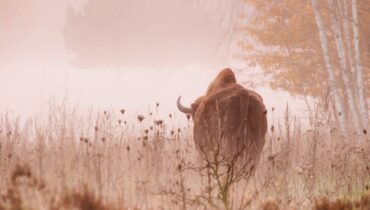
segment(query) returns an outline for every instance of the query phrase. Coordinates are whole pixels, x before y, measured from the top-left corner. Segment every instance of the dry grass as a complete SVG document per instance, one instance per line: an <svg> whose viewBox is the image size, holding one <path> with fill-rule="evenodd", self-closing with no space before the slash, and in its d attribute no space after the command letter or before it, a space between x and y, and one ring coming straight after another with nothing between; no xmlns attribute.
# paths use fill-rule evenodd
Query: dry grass
<svg viewBox="0 0 370 210"><path fill-rule="evenodd" d="M370 209L367 193L370 182L370 161L369 136L362 134L351 134L345 138L339 135L329 122L321 122L319 117L313 118L310 131L304 131L287 110L285 120L279 123L270 120L270 127L265 147L255 174L238 179L224 191L220 190L224 185L223 177L210 172L212 164L201 161L191 139L191 126L178 126L180 120L173 113L164 119L157 119L157 111L128 118L126 110L112 110L82 114L75 110L70 110L63 106L51 105L45 119L38 118L22 119L4 113L0 118L0 192L2 196L0 203L0 210L11 209L17 210L28 209L79 209L83 210L130 209L292 209ZM227 204L223 201L227 198Z"/></svg>

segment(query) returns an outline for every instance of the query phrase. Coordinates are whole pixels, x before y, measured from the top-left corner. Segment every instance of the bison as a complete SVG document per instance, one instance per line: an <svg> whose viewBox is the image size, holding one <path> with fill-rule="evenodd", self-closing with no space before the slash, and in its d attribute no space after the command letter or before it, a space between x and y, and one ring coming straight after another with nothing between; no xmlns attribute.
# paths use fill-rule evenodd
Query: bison
<svg viewBox="0 0 370 210"><path fill-rule="evenodd" d="M194 123L193 132L193 137L196 147L203 152L208 153L216 148L222 151L219 153L229 157L238 154L245 158L258 160L263 147L265 143L265 135L267 131L267 126L266 109L261 96L254 91L246 89L237 83L235 75L231 69L227 68L221 71L208 87L206 94L198 98L190 107L186 107L181 104L181 95L177 101L177 106L180 111L192 117Z"/></svg>

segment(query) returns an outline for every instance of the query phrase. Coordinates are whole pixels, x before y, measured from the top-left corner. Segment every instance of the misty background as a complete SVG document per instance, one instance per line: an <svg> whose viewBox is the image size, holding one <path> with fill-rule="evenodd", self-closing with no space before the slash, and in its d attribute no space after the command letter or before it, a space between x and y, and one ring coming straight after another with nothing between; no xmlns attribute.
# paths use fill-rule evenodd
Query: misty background
<svg viewBox="0 0 370 210"><path fill-rule="evenodd" d="M275 118L281 118L287 104L304 119L305 109L302 101L291 97L287 92L272 90L263 82L269 79L257 68L248 67L240 57L240 49L237 45L241 38L238 25L240 10L246 9L242 2L225 0L214 3L210 1L161 0L141 1L128 0L124 1L72 0L51 1L43 0L24 1L20 0L0 0L0 93L2 98L0 106L0 112L10 111L21 114L35 114L45 112L52 101L82 108L113 109L123 108L134 114L153 109L158 101L161 105L161 113L166 114L176 112L175 102L179 94L183 96L183 104L188 104L204 93L209 83L222 68L229 67L236 71L238 80L248 88L255 89L262 95L269 110L276 108Z"/></svg>

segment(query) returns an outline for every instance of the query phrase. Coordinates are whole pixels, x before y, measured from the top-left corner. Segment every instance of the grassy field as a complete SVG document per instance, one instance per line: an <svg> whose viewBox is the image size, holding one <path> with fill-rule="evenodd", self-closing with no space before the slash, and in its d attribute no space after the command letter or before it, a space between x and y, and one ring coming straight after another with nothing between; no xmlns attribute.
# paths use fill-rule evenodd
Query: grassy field
<svg viewBox="0 0 370 210"><path fill-rule="evenodd" d="M255 172L238 176L226 173L222 165L215 171L216 164L202 161L192 141L192 123L184 118L178 118L172 114L158 120L157 112L128 116L125 110L114 110L82 112L62 106L51 105L44 117L30 117L26 119L7 113L1 115L0 122L0 210L47 209L79 209L83 210L130 209L263 209L267 210L282 209L370 209L370 142L369 134L350 134L346 137L340 136L332 125L318 116L311 119L311 127L303 130L293 116L287 111L285 119L279 122L269 119L269 128L263 153ZM236 179L227 179L228 174Z"/></svg>

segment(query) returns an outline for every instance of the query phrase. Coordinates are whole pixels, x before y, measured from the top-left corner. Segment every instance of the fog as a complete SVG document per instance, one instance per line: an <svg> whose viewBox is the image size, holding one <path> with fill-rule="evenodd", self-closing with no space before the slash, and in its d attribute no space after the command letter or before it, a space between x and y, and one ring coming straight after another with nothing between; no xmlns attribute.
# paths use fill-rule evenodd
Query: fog
<svg viewBox="0 0 370 210"><path fill-rule="evenodd" d="M176 112L175 102L178 96L183 95L183 104L188 104L205 92L207 86L220 69L227 67L237 70L239 81L249 84L264 77L258 69L250 69L238 57L239 50L237 43L239 37L237 31L230 22L236 16L235 6L225 1L218 6L209 5L203 10L203 5L193 4L188 1L151 1L123 1L125 11L110 11L118 17L115 22L117 31L103 30L107 23L103 22L97 26L101 33L94 45L85 41L93 39L87 33L77 38L77 44L84 44L81 55L78 55L66 40L71 37L66 29L67 11L73 11L77 14L84 14L84 8L88 7L87 1L65 0L56 1L40 0L0 0L0 93L2 97L0 108L1 112L9 111L22 114L43 113L52 99L60 103L64 101L70 106L75 106L102 109L118 109L123 108L132 113L144 112L153 107L156 102L161 103L161 113ZM288 102L293 111L303 113L304 107L301 101L293 98L286 92L269 90L267 83L249 88L256 89L263 97L268 108L276 107L278 113L275 117L280 118ZM101 7L95 14L99 14L114 7ZM96 22L103 21L104 17L97 16ZM104 5L104 1L94 3ZM111 39L111 43L106 43Z"/></svg>

